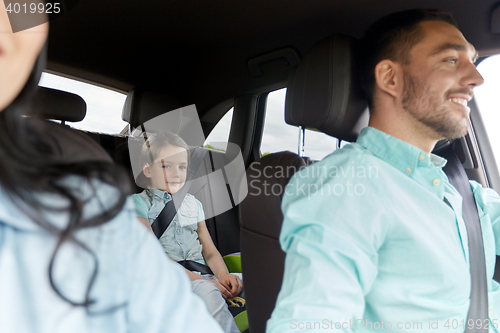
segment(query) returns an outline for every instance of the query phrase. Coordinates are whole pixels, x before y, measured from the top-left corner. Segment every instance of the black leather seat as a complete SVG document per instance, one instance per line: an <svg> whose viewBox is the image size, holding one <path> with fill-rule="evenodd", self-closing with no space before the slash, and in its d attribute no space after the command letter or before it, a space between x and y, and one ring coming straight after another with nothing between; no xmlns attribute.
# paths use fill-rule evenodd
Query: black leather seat
<svg viewBox="0 0 500 333"><path fill-rule="evenodd" d="M280 152L265 156L253 163L247 171L249 183L249 195L240 205L241 243L242 263L246 293L250 333L264 333L266 324L272 313L282 282L285 255L279 246L279 238L283 217L280 208L282 193L278 188L283 189L294 172L305 166L305 162L297 155L290 152ZM285 119L288 124L315 128L334 137L350 141L355 139L361 129L367 125L368 113L365 100L362 98L353 62L352 48L354 40L348 36L334 35L317 43L306 55L295 71L290 73L285 108ZM280 175L280 178L265 176L265 169L268 175ZM276 190L270 191L274 185ZM287 171L280 174L279 170Z"/></svg>
<svg viewBox="0 0 500 333"><path fill-rule="evenodd" d="M166 112L177 109L182 107L182 104L174 97L169 93L161 89L157 89L145 87L136 87L128 93L123 107L122 116L122 120L128 123L131 131L149 120L161 115ZM170 131L176 132L175 128L169 128Z"/></svg>

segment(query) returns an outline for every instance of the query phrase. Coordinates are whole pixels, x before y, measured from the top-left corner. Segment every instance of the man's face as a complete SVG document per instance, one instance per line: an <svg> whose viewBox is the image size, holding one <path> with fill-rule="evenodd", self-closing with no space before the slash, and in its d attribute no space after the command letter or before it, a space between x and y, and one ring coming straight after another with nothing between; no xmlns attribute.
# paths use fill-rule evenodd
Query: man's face
<svg viewBox="0 0 500 333"><path fill-rule="evenodd" d="M418 122L422 125L432 138L437 140L445 138L452 139L460 137L466 134L469 121L469 110L467 103L472 99L474 87L483 83L483 79L477 71L475 66L476 52L472 45L468 43L459 30L449 24L439 21L427 21L419 23L426 33L424 39L412 48L410 64L403 67L404 71L403 84L404 82L402 105L404 110Z"/></svg>

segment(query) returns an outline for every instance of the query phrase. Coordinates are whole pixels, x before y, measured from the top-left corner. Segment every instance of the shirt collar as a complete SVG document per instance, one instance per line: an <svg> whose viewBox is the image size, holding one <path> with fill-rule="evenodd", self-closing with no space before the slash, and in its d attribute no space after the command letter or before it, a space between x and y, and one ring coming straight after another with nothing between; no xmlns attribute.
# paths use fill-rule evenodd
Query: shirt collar
<svg viewBox="0 0 500 333"><path fill-rule="evenodd" d="M442 200L444 196L447 186L451 186L442 170L447 161L439 156L432 154L429 155L425 152L410 144L385 133L372 127L368 127L363 130L358 138L357 143L377 157L395 168L428 190Z"/></svg>
<svg viewBox="0 0 500 333"><path fill-rule="evenodd" d="M171 199L171 194L166 191L159 190L154 188L150 186L148 186L147 191L152 197L155 197L162 200L164 199L167 200L167 201Z"/></svg>
<svg viewBox="0 0 500 333"><path fill-rule="evenodd" d="M366 127L361 132L358 138L357 143L374 154L374 155L388 163L405 174L411 175L418 167L434 167L440 169L447 163L446 159L431 153L430 155L416 147L410 144L372 127Z"/></svg>

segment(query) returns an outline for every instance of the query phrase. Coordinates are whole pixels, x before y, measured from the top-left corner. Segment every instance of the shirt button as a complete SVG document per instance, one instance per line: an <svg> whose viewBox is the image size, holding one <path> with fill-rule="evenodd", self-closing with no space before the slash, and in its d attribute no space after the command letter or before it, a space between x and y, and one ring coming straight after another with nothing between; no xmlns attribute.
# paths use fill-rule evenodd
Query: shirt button
<svg viewBox="0 0 500 333"><path fill-rule="evenodd" d="M440 180L438 179L434 179L436 180L432 180L434 181L432 182L434 186L439 186L440 184Z"/></svg>
<svg viewBox="0 0 500 333"><path fill-rule="evenodd" d="M425 155L421 153L418 158L419 158L420 162L421 161L425 160Z"/></svg>
<svg viewBox="0 0 500 333"><path fill-rule="evenodd" d="M182 245L184 243L180 242L178 243Z"/></svg>
<svg viewBox="0 0 500 333"><path fill-rule="evenodd" d="M180 229L177 229L178 234L180 231Z"/></svg>
<svg viewBox="0 0 500 333"><path fill-rule="evenodd" d="M407 174L411 174L412 173L412 169L408 167L406 170L406 172Z"/></svg>

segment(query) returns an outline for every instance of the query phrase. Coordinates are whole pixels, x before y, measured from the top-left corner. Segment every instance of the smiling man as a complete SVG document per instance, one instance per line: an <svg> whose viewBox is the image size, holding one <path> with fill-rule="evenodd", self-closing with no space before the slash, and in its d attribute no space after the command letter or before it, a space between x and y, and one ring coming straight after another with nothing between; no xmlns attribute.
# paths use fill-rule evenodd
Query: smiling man
<svg viewBox="0 0 500 333"><path fill-rule="evenodd" d="M312 193L285 194L282 205L284 218L280 241L286 256L284 280L277 304L267 327L267 333L324 331L349 332L391 331L406 332L463 332L467 325L471 286L467 233L462 215L462 199L442 170L447 161L431 153L438 140L459 138L467 133L470 111L467 105L473 95L473 89L484 81L474 65L477 55L473 46L464 38L450 14L433 10L411 10L389 15L371 25L360 42L359 60L362 83L369 102L371 116L369 126L362 131L358 140L298 173L291 181L293 188L308 188L309 183L322 187ZM482 188L477 182L471 182L481 222L487 270L489 298L489 319L473 324L475 328L489 327L494 332L499 324L499 284L493 280L495 256L500 252L500 214L500 198L493 190ZM327 170L333 167L378 170L368 178L365 173L347 173L333 177L318 170ZM355 195L336 195L335 188L348 182L358 190Z"/></svg>
<svg viewBox="0 0 500 333"><path fill-rule="evenodd" d="M437 141L444 138L453 139L466 135L469 118L469 109L466 104L472 99L474 87L484 82L474 64L477 56L474 47L467 42L458 29L452 24L442 21L423 21L413 33L422 39L406 54L401 54L402 60L384 59L378 62L374 69L365 69L365 88L369 93L371 115L370 126L374 127L430 153ZM365 46L372 46L369 40ZM370 62L371 58L362 60ZM364 49L365 54L369 51Z"/></svg>

